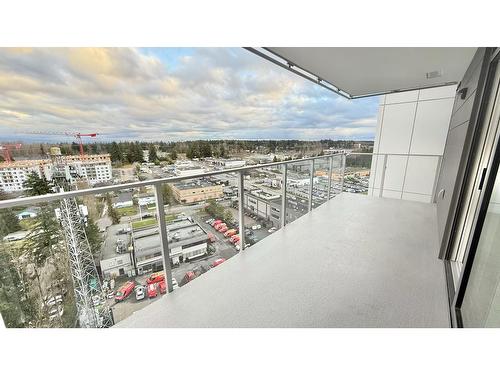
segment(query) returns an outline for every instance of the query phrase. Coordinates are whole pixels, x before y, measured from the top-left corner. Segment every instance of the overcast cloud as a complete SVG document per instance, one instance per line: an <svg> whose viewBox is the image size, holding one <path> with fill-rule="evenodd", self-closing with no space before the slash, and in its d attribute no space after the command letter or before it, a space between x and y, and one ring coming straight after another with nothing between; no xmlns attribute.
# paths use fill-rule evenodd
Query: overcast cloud
<svg viewBox="0 0 500 375"><path fill-rule="evenodd" d="M53 140L61 137L25 135L31 132L54 132L75 131L105 133L99 140L162 140L167 141L193 139L347 139L368 140L374 138L378 99L372 98L349 101L266 61L241 48L131 49L48 48L12 49L0 48L0 139Z"/></svg>

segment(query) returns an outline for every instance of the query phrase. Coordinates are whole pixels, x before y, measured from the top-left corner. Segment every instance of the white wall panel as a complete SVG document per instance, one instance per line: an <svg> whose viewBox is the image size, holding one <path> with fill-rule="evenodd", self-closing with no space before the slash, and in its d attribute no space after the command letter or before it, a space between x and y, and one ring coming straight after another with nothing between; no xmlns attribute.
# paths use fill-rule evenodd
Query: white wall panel
<svg viewBox="0 0 500 375"><path fill-rule="evenodd" d="M384 118L380 138L379 153L408 153L416 107L416 102L412 103L398 104L385 106L384 113Z"/></svg>
<svg viewBox="0 0 500 375"><path fill-rule="evenodd" d="M419 94L418 90L412 90L414 91L409 91L405 92L390 94L386 95L385 102L386 106L388 104L400 103L409 102L414 102L418 100L418 94Z"/></svg>
<svg viewBox="0 0 500 375"><path fill-rule="evenodd" d="M384 182L383 188L386 189L393 190L402 191L406 166L407 158L406 156L387 156L387 165Z"/></svg>
<svg viewBox="0 0 500 375"><path fill-rule="evenodd" d="M433 194L434 181L436 177L436 169L438 165L438 161L437 158L431 157L427 157L409 156L407 165L405 181L403 190L406 192L424 194L429 195Z"/></svg>
<svg viewBox="0 0 500 375"><path fill-rule="evenodd" d="M454 100L454 98L448 98L437 100L419 102L416 115L410 153L415 154L435 154L442 155L444 151L445 143Z"/></svg>
<svg viewBox="0 0 500 375"><path fill-rule="evenodd" d="M432 203L432 197L429 195L414 194L414 193L403 192L402 197L403 200L415 201L419 202L428 203Z"/></svg>
<svg viewBox="0 0 500 375"><path fill-rule="evenodd" d="M419 97L419 101L426 100L438 99L447 98L455 98L455 96L457 85L449 85L451 86L446 86L427 89L420 90Z"/></svg>

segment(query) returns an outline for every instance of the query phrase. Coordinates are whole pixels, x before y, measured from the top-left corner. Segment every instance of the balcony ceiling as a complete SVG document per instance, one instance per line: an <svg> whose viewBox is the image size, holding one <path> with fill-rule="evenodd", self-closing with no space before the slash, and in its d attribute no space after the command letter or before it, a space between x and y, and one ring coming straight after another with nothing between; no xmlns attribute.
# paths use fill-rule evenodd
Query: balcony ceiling
<svg viewBox="0 0 500 375"><path fill-rule="evenodd" d="M356 97L445 85L460 82L477 48L378 48L296 47L271 47L266 49L284 59L288 62L311 73L344 91L348 97ZM433 77L437 71L440 76L432 78L426 78L429 72Z"/></svg>

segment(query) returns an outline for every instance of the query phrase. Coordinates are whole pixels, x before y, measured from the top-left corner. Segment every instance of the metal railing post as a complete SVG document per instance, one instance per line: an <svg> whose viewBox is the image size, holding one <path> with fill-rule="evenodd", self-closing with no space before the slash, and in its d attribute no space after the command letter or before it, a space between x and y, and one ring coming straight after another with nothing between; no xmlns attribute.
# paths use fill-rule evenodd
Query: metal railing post
<svg viewBox="0 0 500 375"><path fill-rule="evenodd" d="M240 247L240 251L243 251L245 247L245 237L244 214L244 176L241 170L238 175L238 190L239 222L239 227Z"/></svg>
<svg viewBox="0 0 500 375"><path fill-rule="evenodd" d="M312 211L312 204L313 190L314 172L314 158L311 162L310 169L311 167L310 174L309 195L308 210L308 212Z"/></svg>
<svg viewBox="0 0 500 375"><path fill-rule="evenodd" d="M344 152L341 157L341 176L342 176L341 180L341 184L340 193L342 193L344 189L345 170L346 168L346 158L347 156Z"/></svg>
<svg viewBox="0 0 500 375"><path fill-rule="evenodd" d="M287 175L287 165L285 164L283 165L282 184L282 198L281 213L280 211L281 217L280 216L281 224L282 229L286 224L286 199L287 199L286 195Z"/></svg>
<svg viewBox="0 0 500 375"><path fill-rule="evenodd" d="M384 156L383 162L383 166L381 178L380 188L379 193L379 197L381 197L383 196L383 192L385 180L385 176L387 165L387 160L388 156L386 153Z"/></svg>
<svg viewBox="0 0 500 375"><path fill-rule="evenodd" d="M173 291L172 278L172 274L170 260L170 253L168 243L168 236L166 224L164 203L161 189L161 185L161 183L154 184L154 189L157 215L162 255L165 276L167 283L168 292L170 293Z"/></svg>
<svg viewBox="0 0 500 375"><path fill-rule="evenodd" d="M333 163L333 157L332 155L329 159L328 179L327 198L327 200L330 200L331 190L332 179Z"/></svg>

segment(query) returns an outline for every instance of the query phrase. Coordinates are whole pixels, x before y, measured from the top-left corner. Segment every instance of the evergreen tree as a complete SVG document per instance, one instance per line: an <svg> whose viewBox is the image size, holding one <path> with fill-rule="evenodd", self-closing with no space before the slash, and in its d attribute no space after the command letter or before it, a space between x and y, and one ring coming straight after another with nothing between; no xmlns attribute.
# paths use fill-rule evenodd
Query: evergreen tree
<svg viewBox="0 0 500 375"><path fill-rule="evenodd" d="M156 148L154 144L151 144L148 150L149 150L149 162L150 162L154 163L158 161L158 158Z"/></svg>
<svg viewBox="0 0 500 375"><path fill-rule="evenodd" d="M110 150L110 156L112 161L115 162L123 162L123 154L120 145L116 142L112 142Z"/></svg>
<svg viewBox="0 0 500 375"><path fill-rule="evenodd" d="M109 193L107 193L106 196L106 202L108 210L108 215L111 219L113 224L118 224L120 221L120 215L117 210L113 207L111 197Z"/></svg>
<svg viewBox="0 0 500 375"><path fill-rule="evenodd" d="M174 202L174 198L171 186L169 185L171 184L164 184L162 190L162 192L164 204L171 204Z"/></svg>
<svg viewBox="0 0 500 375"><path fill-rule="evenodd" d="M41 195L52 193L52 187L45 177L41 177L35 172L31 172L28 176L26 180L23 185L26 190L28 195L32 196Z"/></svg>
<svg viewBox="0 0 500 375"><path fill-rule="evenodd" d="M8 234L14 232L21 230L22 228L17 217L12 210L8 209L0 210L0 237L2 238Z"/></svg>
<svg viewBox="0 0 500 375"><path fill-rule="evenodd" d="M54 206L51 204L44 204L39 207L41 208L30 231L23 244L23 249L28 256L33 260L37 267L42 266L47 258L52 254L52 246L62 240L59 223L55 215Z"/></svg>

